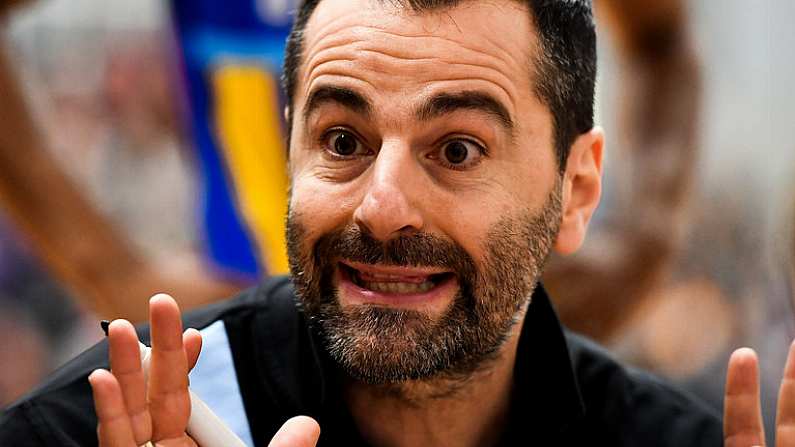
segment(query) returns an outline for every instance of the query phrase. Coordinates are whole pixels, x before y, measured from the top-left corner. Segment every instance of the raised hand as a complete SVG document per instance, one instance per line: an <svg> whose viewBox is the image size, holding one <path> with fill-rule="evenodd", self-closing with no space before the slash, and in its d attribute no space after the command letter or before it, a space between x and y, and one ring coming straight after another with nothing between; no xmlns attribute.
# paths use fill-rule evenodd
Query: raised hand
<svg viewBox="0 0 795 447"><path fill-rule="evenodd" d="M111 323L108 331L111 371L96 370L88 377L93 390L96 412L99 420L98 431L99 442L101 447L130 447L144 445L150 442L157 447L196 446L196 442L187 435L186 429L190 413L190 398L188 388L188 373L196 363L201 347L201 335L195 329L189 329L183 333L179 308L171 297L161 294L151 298L149 306L152 344L148 384L145 379L141 363L137 336L131 323L124 320L116 320ZM317 423L309 417L299 416L287 421L269 444L274 447L315 447L321 430Z"/></svg>
<svg viewBox="0 0 795 447"><path fill-rule="evenodd" d="M151 342L152 346L149 382L145 381L141 364L137 336L132 325L124 320L114 320L109 327L109 337L111 371L97 370L89 376L99 421L98 432L100 445L105 447L138 446L150 441L159 446L196 446L185 432L190 412L190 399L188 393L188 373L198 358L201 345L201 337L197 330L190 329L183 334L179 308L174 300L166 295L156 295L150 301Z"/></svg>
<svg viewBox="0 0 795 447"><path fill-rule="evenodd" d="M735 351L729 360L724 407L724 447L742 447L765 446L764 426L761 414L758 359L753 350L746 348L742 348ZM795 447L795 342L790 347L778 398L776 425L776 447Z"/></svg>

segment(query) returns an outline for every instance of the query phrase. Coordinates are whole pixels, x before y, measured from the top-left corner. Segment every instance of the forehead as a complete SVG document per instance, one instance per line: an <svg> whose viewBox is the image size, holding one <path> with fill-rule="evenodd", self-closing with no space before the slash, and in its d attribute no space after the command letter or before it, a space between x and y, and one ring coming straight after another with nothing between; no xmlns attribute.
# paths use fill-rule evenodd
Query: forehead
<svg viewBox="0 0 795 447"><path fill-rule="evenodd" d="M514 106L521 96L531 90L532 59L536 53L537 40L527 6L512 0L480 1L464 1L455 7L416 12L407 7L400 7L387 0L325 0L320 3L307 24L303 45L303 62L299 71L297 97L310 90L314 84L329 78L346 79L377 92L398 91L405 93L412 88L425 90L445 84L451 88L482 88L492 91Z"/></svg>

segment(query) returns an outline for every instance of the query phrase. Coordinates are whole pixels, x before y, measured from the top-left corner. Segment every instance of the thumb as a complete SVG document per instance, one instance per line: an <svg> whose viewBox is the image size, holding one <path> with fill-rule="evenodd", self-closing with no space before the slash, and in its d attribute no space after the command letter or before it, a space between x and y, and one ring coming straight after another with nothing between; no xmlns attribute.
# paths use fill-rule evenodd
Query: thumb
<svg viewBox="0 0 795 447"><path fill-rule="evenodd" d="M285 422L268 445L268 447L315 447L319 438L320 432L320 427L314 419L306 416L296 416Z"/></svg>
<svg viewBox="0 0 795 447"><path fill-rule="evenodd" d="M202 336L196 329L190 328L183 333L183 343L186 355L188 361L189 371L193 369L198 360L202 345Z"/></svg>

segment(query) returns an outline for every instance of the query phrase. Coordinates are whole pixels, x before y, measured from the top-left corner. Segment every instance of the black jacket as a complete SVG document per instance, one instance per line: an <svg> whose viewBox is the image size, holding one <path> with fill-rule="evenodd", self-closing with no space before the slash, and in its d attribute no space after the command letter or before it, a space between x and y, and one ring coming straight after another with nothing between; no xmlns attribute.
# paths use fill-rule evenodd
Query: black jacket
<svg viewBox="0 0 795 447"><path fill-rule="evenodd" d="M510 419L502 445L620 446L722 446L720 417L699 401L652 376L617 364L600 347L562 328L542 287L538 287L529 308L520 338ZM199 362L191 375L191 389L200 396L250 445L265 446L285 420L300 413L316 417L322 428L320 446L364 446L341 397L337 367L325 355L302 313L297 309L292 288L287 278L274 278L228 301L187 314L184 325L202 330L205 341ZM96 421L87 375L97 367L107 368L107 343L101 342L60 369L38 389L5 410L0 418L0 446L96 446ZM148 341L148 328L142 327L139 336Z"/></svg>

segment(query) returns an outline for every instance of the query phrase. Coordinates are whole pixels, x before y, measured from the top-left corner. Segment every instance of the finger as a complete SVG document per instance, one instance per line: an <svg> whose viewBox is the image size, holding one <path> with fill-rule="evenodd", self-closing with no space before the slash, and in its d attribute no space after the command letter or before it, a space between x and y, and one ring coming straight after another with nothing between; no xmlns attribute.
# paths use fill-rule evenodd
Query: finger
<svg viewBox="0 0 795 447"><path fill-rule="evenodd" d="M758 370L758 362L755 352L748 348L742 348L735 351L730 358L727 376L724 406L724 427L725 447L742 447L758 445L764 445L764 432L761 411Z"/></svg>
<svg viewBox="0 0 795 447"><path fill-rule="evenodd" d="M167 295L161 294L153 297L150 301L151 336L152 344L148 398L153 427L152 439L156 441L167 439L177 439L183 436L190 413L190 401L188 391L188 364L182 336L182 327L179 308L174 300Z"/></svg>
<svg viewBox="0 0 795 447"><path fill-rule="evenodd" d="M269 447L315 447L320 435L320 428L317 422L312 418L305 416L296 416L285 422L276 434L269 444Z"/></svg>
<svg viewBox="0 0 795 447"><path fill-rule="evenodd" d="M93 393L95 409L98 417L98 434L100 446L109 447L133 447L138 445L135 441L119 383L109 371L99 369L91 373L88 378Z"/></svg>
<svg viewBox="0 0 795 447"><path fill-rule="evenodd" d="M202 345L202 338L200 332L192 328L188 328L183 334L183 343L185 350L188 363L188 369L192 370L195 366L198 360Z"/></svg>
<svg viewBox="0 0 795 447"><path fill-rule="evenodd" d="M776 447L795 447L795 341L790 346L783 377L778 396L776 427Z"/></svg>
<svg viewBox="0 0 795 447"><path fill-rule="evenodd" d="M142 444L151 438L151 421L147 406L146 387L141 363L138 337L132 324L125 320L115 320L110 324L108 331L111 371L119 384L131 425L135 440L138 444Z"/></svg>
<svg viewBox="0 0 795 447"><path fill-rule="evenodd" d="M182 437L174 439L170 439L158 441L155 445L155 447L197 447L196 442L186 435L183 435ZM145 447L144 445L140 447Z"/></svg>

